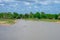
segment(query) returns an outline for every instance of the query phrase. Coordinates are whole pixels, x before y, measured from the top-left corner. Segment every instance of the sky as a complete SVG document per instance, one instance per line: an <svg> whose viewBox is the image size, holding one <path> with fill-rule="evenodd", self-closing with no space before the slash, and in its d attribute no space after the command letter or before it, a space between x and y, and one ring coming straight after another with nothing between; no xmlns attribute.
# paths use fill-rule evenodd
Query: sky
<svg viewBox="0 0 60 40"><path fill-rule="evenodd" d="M60 0L0 0L0 12L13 12L24 13L35 12L33 13L38 12L53 13L60 13Z"/></svg>

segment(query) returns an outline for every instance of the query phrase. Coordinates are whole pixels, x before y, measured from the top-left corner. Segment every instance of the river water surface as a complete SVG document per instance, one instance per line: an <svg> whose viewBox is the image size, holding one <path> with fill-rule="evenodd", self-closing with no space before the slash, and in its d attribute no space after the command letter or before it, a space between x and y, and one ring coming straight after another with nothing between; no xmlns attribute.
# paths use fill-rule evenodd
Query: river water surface
<svg viewBox="0 0 60 40"><path fill-rule="evenodd" d="M9 26L11 27L7 26L1 26L0 24L0 40L60 40L60 23L47 22L35 21L31 21L23 20L19 20L16 24Z"/></svg>

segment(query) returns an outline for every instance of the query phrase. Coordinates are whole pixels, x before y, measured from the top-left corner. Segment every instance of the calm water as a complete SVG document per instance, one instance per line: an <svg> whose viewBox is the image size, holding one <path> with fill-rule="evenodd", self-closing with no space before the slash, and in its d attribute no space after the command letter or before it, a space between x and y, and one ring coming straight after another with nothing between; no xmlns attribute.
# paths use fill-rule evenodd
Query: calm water
<svg viewBox="0 0 60 40"><path fill-rule="evenodd" d="M60 40L60 24L56 23L42 22L36 22L28 21L20 20L19 22L15 24L10 27L4 27L6 26L2 27L4 26L0 26L0 40Z"/></svg>

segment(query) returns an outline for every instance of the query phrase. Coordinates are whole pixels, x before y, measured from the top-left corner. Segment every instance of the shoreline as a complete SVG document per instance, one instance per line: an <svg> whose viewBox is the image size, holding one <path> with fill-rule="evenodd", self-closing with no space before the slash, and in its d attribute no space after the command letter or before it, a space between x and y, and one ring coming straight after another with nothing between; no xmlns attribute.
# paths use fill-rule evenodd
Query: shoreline
<svg viewBox="0 0 60 40"><path fill-rule="evenodd" d="M0 21L0 25L5 26L10 26L16 23L18 21L16 20L8 20L10 21L6 20L8 21Z"/></svg>
<svg viewBox="0 0 60 40"><path fill-rule="evenodd" d="M22 19L16 19L13 24L7 23L3 23L3 20L1 24L0 22L0 25L6 26L10 26L16 23L20 20L28 21L37 22L43 22L54 23L59 23L60 25L60 21L52 22L47 21L37 20L30 20L26 19L28 20Z"/></svg>

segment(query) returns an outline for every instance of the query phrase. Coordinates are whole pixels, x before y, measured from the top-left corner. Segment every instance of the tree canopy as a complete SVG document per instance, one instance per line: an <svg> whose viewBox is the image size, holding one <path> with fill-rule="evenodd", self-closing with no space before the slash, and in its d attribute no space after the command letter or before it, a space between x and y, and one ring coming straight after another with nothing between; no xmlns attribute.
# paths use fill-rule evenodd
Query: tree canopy
<svg viewBox="0 0 60 40"><path fill-rule="evenodd" d="M33 13L33 12L22 14L15 12L11 13L13 12L0 12L0 19L19 19L23 18L21 19L25 18L24 19L28 18L35 19L35 18L40 19L60 19L60 13L58 14L48 14L44 12L39 12Z"/></svg>

